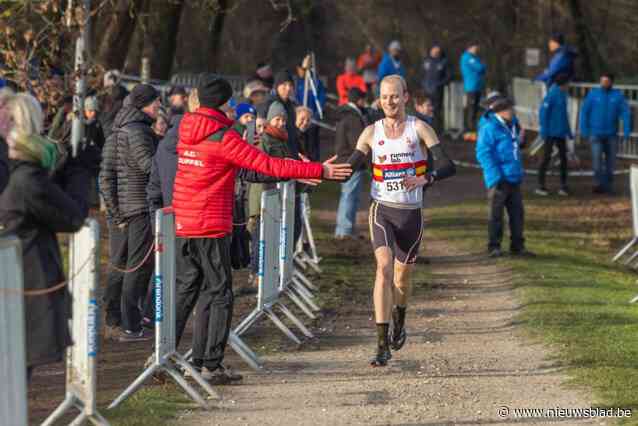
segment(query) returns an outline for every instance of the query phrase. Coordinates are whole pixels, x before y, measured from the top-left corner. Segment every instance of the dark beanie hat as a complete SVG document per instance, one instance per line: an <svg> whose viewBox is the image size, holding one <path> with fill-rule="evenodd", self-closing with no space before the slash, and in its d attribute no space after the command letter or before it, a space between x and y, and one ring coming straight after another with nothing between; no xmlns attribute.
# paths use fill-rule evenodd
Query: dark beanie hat
<svg viewBox="0 0 638 426"><path fill-rule="evenodd" d="M564 36L563 34L559 32L555 32L550 36L550 40L552 40L561 45L563 45L565 41Z"/></svg>
<svg viewBox="0 0 638 426"><path fill-rule="evenodd" d="M356 104L361 99L365 98L365 93L361 90L358 88L354 87L349 89L347 96L348 96L348 101Z"/></svg>
<svg viewBox="0 0 638 426"><path fill-rule="evenodd" d="M172 86L168 94L169 97L174 95L178 95L187 96L187 93L184 87L182 86Z"/></svg>
<svg viewBox="0 0 638 426"><path fill-rule="evenodd" d="M491 110L496 113L496 112L500 112L510 108L513 107L513 102L508 98L504 96L502 96L493 100L491 104L490 105L490 110Z"/></svg>
<svg viewBox="0 0 638 426"><path fill-rule="evenodd" d="M137 109L141 109L147 106L157 99L159 95L158 91L152 86L147 84L137 84L134 88L129 95L130 100L130 104Z"/></svg>
<svg viewBox="0 0 638 426"><path fill-rule="evenodd" d="M282 70L276 73L274 80L274 87L276 88L280 85L287 82L293 83L293 79L292 76L288 70Z"/></svg>
<svg viewBox="0 0 638 426"><path fill-rule="evenodd" d="M203 74L200 78L197 88L200 106L212 108L218 108L227 102L232 97L233 91L232 87L228 81L224 79L211 74Z"/></svg>

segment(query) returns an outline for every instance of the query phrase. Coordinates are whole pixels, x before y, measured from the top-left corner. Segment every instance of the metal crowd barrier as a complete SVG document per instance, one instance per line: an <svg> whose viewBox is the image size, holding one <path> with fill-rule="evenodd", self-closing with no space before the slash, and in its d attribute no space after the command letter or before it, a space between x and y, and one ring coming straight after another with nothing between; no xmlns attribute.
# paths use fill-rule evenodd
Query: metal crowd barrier
<svg viewBox="0 0 638 426"><path fill-rule="evenodd" d="M444 130L454 138L458 138L464 131L464 97L463 86L461 82L451 82L445 87L444 94Z"/></svg>
<svg viewBox="0 0 638 426"><path fill-rule="evenodd" d="M4 378L0 390L0 423L11 425L28 425L26 369L25 315L24 308L22 256L21 243L16 237L0 239L0 377Z"/></svg>
<svg viewBox="0 0 638 426"><path fill-rule="evenodd" d="M163 372L167 374L196 402L204 408L208 406L204 398L182 375L178 370L180 367L190 375L210 397L220 400L220 396L192 365L176 351L176 291L175 278L176 260L174 215L171 208L157 210L155 218L155 274L154 278L156 307L155 312L155 346L152 361L141 375L112 402L108 408L114 408L140 388L146 380L156 373Z"/></svg>
<svg viewBox="0 0 638 426"><path fill-rule="evenodd" d="M302 227L302 232L295 253L294 260L302 270L306 270L310 266L317 273L321 275L322 271L319 265L321 259L318 254L310 222L311 215L309 197L307 193L300 194ZM314 290L319 290L311 282L298 274L295 275L304 282L304 284Z"/></svg>
<svg viewBox="0 0 638 426"><path fill-rule="evenodd" d="M80 410L80 414L71 424L80 424L87 420L97 425L109 425L108 421L101 416L96 408L96 390L97 376L96 371L99 335L98 330L99 308L97 302L96 291L98 287L99 253L99 223L94 219L88 219L85 226L71 237L69 251L70 256L69 269L69 290L72 297L72 310L71 333L74 344L67 349L66 362L66 398L50 416L43 422L43 426L52 425L69 410L74 407Z"/></svg>
<svg viewBox="0 0 638 426"><path fill-rule="evenodd" d="M629 251L638 241L638 165L631 165L629 178L630 182L632 213L633 235L632 239L613 257L612 262L619 262L624 256L629 254L622 262L625 265L630 265L635 261L638 256L638 250L634 250L631 255ZM631 303L638 301L638 296L632 300Z"/></svg>
<svg viewBox="0 0 638 426"><path fill-rule="evenodd" d="M313 338L312 334L303 324L283 303L280 298L280 265L279 261L280 255L281 218L282 202L279 189L273 189L262 192L260 226L258 286L257 307L235 328L235 333L240 336L245 332L260 318L265 315L291 340L297 344L301 344L301 341L275 313L274 308L278 307L283 314L303 333L308 337Z"/></svg>

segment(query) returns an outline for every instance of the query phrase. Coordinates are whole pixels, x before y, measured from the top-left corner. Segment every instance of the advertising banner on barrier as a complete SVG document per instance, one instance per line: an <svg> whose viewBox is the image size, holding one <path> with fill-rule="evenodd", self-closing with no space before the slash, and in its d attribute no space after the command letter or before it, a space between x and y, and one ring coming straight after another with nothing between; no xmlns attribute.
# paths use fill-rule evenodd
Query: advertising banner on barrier
<svg viewBox="0 0 638 426"><path fill-rule="evenodd" d="M14 237L0 239L0 375L2 382L0 389L0 423L11 425L28 425L26 371L25 320L23 286L22 254L20 241Z"/></svg>

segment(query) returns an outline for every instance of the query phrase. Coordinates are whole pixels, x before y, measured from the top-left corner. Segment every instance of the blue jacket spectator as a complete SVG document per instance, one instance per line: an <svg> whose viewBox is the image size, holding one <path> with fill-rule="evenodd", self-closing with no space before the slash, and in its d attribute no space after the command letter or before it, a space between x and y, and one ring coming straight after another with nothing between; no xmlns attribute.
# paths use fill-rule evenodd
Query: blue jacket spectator
<svg viewBox="0 0 638 426"><path fill-rule="evenodd" d="M478 139L476 145L476 157L483 171L485 185L488 189L493 187L501 181L505 181L512 184L517 184L522 181L524 173L519 145L519 128L515 121L508 123L493 112L485 114L483 123L479 129Z"/></svg>
<svg viewBox="0 0 638 426"><path fill-rule="evenodd" d="M573 135L570 126L567 110L567 93L557 84L553 84L544 99L539 110L540 130L540 135L542 139L552 138L573 139Z"/></svg>
<svg viewBox="0 0 638 426"><path fill-rule="evenodd" d="M399 42L395 40L388 45L388 52L384 54L381 62L378 67L378 80L379 84L385 76L397 74L405 78L405 70L400 60L401 46Z"/></svg>
<svg viewBox="0 0 638 426"><path fill-rule="evenodd" d="M549 50L552 54L549 65L540 75L536 77L535 81L544 81L548 88L555 82L557 76L561 74L570 82L574 76L574 59L577 55L575 50L565 44L564 34L560 33L553 33L548 42L548 46Z"/></svg>
<svg viewBox="0 0 638 426"><path fill-rule="evenodd" d="M629 136L631 132L631 115L628 103L621 91L610 87L606 89L601 87L592 89L586 97L581 109L580 118L580 128L581 136L585 138L602 138L615 137L618 132L618 120L622 119L625 138Z"/></svg>
<svg viewBox="0 0 638 426"><path fill-rule="evenodd" d="M485 78L486 66L481 61L479 57L468 49L463 54L461 57L460 66L464 84L464 91L468 93L473 92L481 92L485 85Z"/></svg>
<svg viewBox="0 0 638 426"><path fill-rule="evenodd" d="M304 78L297 78L295 81L295 91L296 101L299 105L303 105L304 100L305 80ZM315 77L313 79L317 92L317 98L321 107L322 111L325 111L324 107L326 100L326 94L322 81ZM313 118L320 119L319 114L315 99L316 99L311 86L308 89L308 106L313 112Z"/></svg>

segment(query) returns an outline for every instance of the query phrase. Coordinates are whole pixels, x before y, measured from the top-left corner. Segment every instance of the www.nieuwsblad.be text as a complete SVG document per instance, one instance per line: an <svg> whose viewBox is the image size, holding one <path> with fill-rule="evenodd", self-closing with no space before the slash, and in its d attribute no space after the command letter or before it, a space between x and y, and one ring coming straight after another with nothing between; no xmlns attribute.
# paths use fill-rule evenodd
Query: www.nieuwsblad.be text
<svg viewBox="0 0 638 426"><path fill-rule="evenodd" d="M584 408L565 408L561 407L545 408L513 408L506 406L502 406L498 408L497 413L500 418L607 418L628 418L632 417L632 410L624 408L598 408L594 407Z"/></svg>

